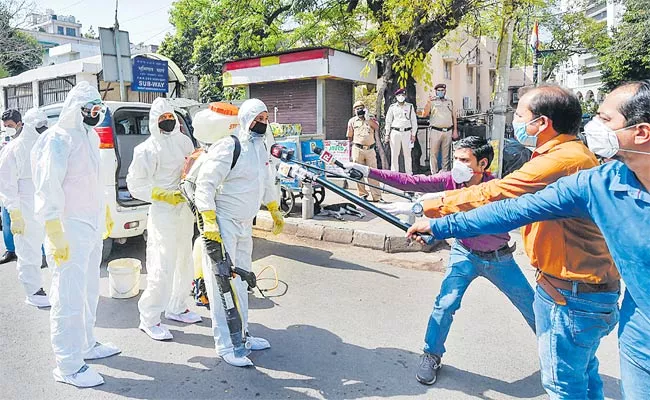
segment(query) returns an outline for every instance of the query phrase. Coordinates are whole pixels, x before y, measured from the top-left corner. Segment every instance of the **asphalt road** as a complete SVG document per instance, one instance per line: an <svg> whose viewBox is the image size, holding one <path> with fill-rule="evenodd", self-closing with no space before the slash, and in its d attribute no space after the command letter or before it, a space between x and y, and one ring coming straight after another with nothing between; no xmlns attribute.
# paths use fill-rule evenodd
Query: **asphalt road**
<svg viewBox="0 0 650 400"><path fill-rule="evenodd" d="M195 308L204 318L203 323L187 326L169 321L174 338L172 342L155 342L138 330L137 297L126 300L109 298L107 271L103 265L97 327L98 340L116 343L123 349L121 355L89 363L104 376L106 383L96 388L81 390L53 381L54 358L50 347L48 312L25 305L23 291L18 282L14 263L0 266L0 343L0 399L107 399L122 398L145 399L361 399L372 398L481 399L546 399L541 383L534 336L512 305L484 279L478 279L468 291L450 333L443 367L435 386L429 387L417 383L414 377L429 313L440 285L447 252L391 255L381 252L320 242L306 242L282 236L256 238L254 256L256 272L268 265L276 266L281 281L280 288L272 293L275 297L266 300L256 293L250 304L251 334L269 339L273 348L251 355L257 367L244 369L232 367L216 357L207 309ZM607 398L620 398L618 358L615 334L605 339L599 351ZM144 257L144 242L136 241L117 248L112 257ZM49 289L50 275L44 270L45 288ZM533 281L533 270L526 266L526 274ZM260 286L267 287L272 282L262 279ZM519 253L520 264L525 265L526 259Z"/></svg>

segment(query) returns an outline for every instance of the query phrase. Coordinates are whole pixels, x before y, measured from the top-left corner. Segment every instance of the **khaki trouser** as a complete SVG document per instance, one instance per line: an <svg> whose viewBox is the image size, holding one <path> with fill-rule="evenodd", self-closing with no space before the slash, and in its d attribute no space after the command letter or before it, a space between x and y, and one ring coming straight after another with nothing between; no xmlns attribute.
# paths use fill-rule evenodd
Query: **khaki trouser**
<svg viewBox="0 0 650 400"><path fill-rule="evenodd" d="M367 166L371 168L377 168L377 162L375 152L375 148L370 149L366 150L360 148L353 144L352 145L352 162ZM381 190L374 188L370 188L373 200L377 201L381 199ZM368 192L365 186L361 183L357 183L357 185L359 196L368 196ZM375 185L380 185L377 181L371 179L367 179L369 183Z"/></svg>
<svg viewBox="0 0 650 400"><path fill-rule="evenodd" d="M411 136L412 132L410 131L401 132L397 130L391 130L390 135L391 157L391 171L399 171L399 159L400 151L403 151L404 156L405 172L412 175L411 143Z"/></svg>
<svg viewBox="0 0 650 400"><path fill-rule="evenodd" d="M441 154L442 160L442 171L451 171L452 165L451 151L452 141L452 131L451 129L445 132L436 129L431 126L429 135L430 151L430 160L431 174L438 173L438 155Z"/></svg>

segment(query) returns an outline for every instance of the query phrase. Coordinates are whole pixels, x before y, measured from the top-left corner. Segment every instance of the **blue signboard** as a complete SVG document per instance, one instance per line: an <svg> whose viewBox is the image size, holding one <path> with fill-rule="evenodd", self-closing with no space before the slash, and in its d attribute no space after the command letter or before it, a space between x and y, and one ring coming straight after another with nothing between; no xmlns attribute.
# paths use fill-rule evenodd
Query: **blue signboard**
<svg viewBox="0 0 650 400"><path fill-rule="evenodd" d="M133 80L131 86L131 91L154 92L168 93L168 62L159 60L142 57L135 57L133 60Z"/></svg>

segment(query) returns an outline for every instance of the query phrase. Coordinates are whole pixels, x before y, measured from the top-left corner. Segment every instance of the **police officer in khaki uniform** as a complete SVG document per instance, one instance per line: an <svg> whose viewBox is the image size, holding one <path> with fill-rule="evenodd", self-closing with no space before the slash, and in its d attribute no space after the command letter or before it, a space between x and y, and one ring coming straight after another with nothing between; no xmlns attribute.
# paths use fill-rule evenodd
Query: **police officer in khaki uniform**
<svg viewBox="0 0 650 400"><path fill-rule="evenodd" d="M403 151L404 156L405 172L412 175L412 170L411 149L414 142L418 126L416 112L412 103L406 102L406 89L400 88L394 92L397 101L390 106L386 115L386 137L390 139L391 153L391 171L399 171L399 160L400 151Z"/></svg>
<svg viewBox="0 0 650 400"><path fill-rule="evenodd" d="M450 171L452 166L451 148L452 140L458 138L456 114L452 100L445 98L446 92L446 84L436 84L435 89L436 93L435 97L430 96L429 100L425 106L424 117L429 117L429 123L430 127L429 136L431 174L438 172L438 156L441 155L442 159L442 171ZM419 138L421 144L426 142Z"/></svg>
<svg viewBox="0 0 650 400"><path fill-rule="evenodd" d="M375 149L375 132L379 131L379 126L376 120L368 115L365 105L362 101L357 101L353 107L355 116L350 119L348 123L347 137L350 142L352 157L352 162L367 166L373 168L377 168L377 163ZM380 189L371 188L372 202L383 202ZM368 192L364 184L357 183L359 196L367 199ZM378 185L377 181L368 179L369 183L374 185Z"/></svg>

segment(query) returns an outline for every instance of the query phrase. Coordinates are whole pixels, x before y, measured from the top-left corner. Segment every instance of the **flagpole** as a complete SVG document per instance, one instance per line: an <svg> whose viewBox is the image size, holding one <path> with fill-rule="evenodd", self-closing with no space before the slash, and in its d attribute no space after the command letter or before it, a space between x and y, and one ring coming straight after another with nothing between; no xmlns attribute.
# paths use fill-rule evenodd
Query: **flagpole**
<svg viewBox="0 0 650 400"><path fill-rule="evenodd" d="M533 30L531 37L531 44L533 55L533 82L534 86L538 86L538 78L539 72L538 74L539 66L538 60L539 54L539 33L538 22L536 21L534 25Z"/></svg>

